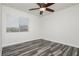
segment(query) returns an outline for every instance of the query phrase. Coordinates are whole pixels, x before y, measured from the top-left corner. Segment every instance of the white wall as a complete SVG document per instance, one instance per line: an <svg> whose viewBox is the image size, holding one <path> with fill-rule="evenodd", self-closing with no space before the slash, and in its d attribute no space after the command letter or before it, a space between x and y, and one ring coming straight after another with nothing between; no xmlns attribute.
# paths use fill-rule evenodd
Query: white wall
<svg viewBox="0 0 79 59"><path fill-rule="evenodd" d="M46 16L40 17L38 17L34 15L34 16L31 14L15 9L9 7L5 7L4 5L3 9L2 22L3 20L2 27L3 27L2 30L2 36L3 34L2 40L3 44L2 42L2 46L6 46L14 44L23 42L32 40L42 38L48 40L57 42L62 43L67 45L76 46L74 47L79 47L79 5L74 5L76 6L73 6L69 8L67 8L63 10L56 12L55 12L52 14L50 14ZM9 33L6 32L6 23L7 19L6 18L6 13L8 13L18 16L24 16L29 18L29 32L25 32ZM40 31L41 29L41 33Z"/></svg>
<svg viewBox="0 0 79 59"><path fill-rule="evenodd" d="M3 37L2 38L2 43L3 41L2 46L14 45L13 44L29 41L32 40L39 39L40 34L39 33L39 22L40 22L37 16L34 16L28 13L15 9L9 7L3 6L3 11L2 20L3 22L2 23L3 28L2 31L3 29L2 33ZM21 16L30 18L29 19L29 32L22 32L10 33L6 32L6 20L7 22L6 15L8 13L16 16Z"/></svg>
<svg viewBox="0 0 79 59"><path fill-rule="evenodd" d="M63 10L56 12L54 12L54 13L50 15L50 14L42 18L42 27L41 32L42 30L41 35L42 33L42 38L43 38L47 40L53 41L65 44L77 47L79 47L79 5L74 5L76 6L73 6L69 8L67 8Z"/></svg>
<svg viewBox="0 0 79 59"><path fill-rule="evenodd" d="M1 13L2 10L1 5L0 3L0 54L1 56L1 52L2 48L1 50L2 43L1 45L2 41L2 18L1 20L2 16L2 11Z"/></svg>

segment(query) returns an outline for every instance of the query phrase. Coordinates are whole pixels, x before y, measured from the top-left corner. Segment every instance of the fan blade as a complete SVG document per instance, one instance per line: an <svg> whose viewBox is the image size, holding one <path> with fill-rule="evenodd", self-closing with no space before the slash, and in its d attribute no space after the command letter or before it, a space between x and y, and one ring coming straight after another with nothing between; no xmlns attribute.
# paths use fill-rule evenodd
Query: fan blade
<svg viewBox="0 0 79 59"><path fill-rule="evenodd" d="M38 6L41 7L41 3L37 3Z"/></svg>
<svg viewBox="0 0 79 59"><path fill-rule="evenodd" d="M50 6L56 3L48 3L44 6L46 7Z"/></svg>
<svg viewBox="0 0 79 59"><path fill-rule="evenodd" d="M31 10L36 10L41 8L31 8L33 9L28 9Z"/></svg>
<svg viewBox="0 0 79 59"><path fill-rule="evenodd" d="M43 3L37 3L37 5L41 8L42 6L43 8L45 4Z"/></svg>
<svg viewBox="0 0 79 59"><path fill-rule="evenodd" d="M40 15L44 14L43 13L43 11L40 11Z"/></svg>
<svg viewBox="0 0 79 59"><path fill-rule="evenodd" d="M53 12L55 11L49 8L46 8L46 11Z"/></svg>

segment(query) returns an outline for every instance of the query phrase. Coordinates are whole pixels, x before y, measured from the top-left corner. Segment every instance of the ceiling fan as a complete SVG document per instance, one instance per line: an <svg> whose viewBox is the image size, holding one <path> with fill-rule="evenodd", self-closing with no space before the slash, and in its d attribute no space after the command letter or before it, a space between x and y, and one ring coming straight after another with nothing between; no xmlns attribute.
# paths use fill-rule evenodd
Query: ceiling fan
<svg viewBox="0 0 79 59"><path fill-rule="evenodd" d="M40 10L40 15L42 15L44 11L54 12L54 10L49 8L48 7L56 3L38 3L36 4L40 7L38 8L33 8L29 9L30 11L35 10Z"/></svg>

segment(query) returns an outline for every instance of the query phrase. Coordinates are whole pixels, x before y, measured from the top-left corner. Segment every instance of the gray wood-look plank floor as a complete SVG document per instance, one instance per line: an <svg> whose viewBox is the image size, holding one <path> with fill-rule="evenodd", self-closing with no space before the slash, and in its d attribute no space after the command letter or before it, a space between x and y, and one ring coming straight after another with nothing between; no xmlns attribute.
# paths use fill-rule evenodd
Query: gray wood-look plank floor
<svg viewBox="0 0 79 59"><path fill-rule="evenodd" d="M62 44L58 43L45 40L41 39L37 39L39 40L35 40L27 42L26 42L19 44L14 45L5 47L3 47L2 52L2 56L79 56L79 48L69 46Z"/></svg>

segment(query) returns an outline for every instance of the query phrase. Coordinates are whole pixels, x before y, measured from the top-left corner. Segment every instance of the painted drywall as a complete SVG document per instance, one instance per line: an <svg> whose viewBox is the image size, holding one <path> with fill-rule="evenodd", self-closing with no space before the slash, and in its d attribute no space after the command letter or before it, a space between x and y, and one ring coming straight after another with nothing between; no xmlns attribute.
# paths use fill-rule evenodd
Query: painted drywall
<svg viewBox="0 0 79 59"><path fill-rule="evenodd" d="M0 3L0 54L1 56L1 52L2 48L1 49L2 45L2 8Z"/></svg>
<svg viewBox="0 0 79 59"><path fill-rule="evenodd" d="M6 46L15 44L24 42L33 40L38 39L39 39L39 34L40 36L39 31L39 21L38 17L28 13L24 12L20 10L15 9L10 7L3 6L2 11L3 12L2 17L2 28L3 26L2 31L2 45L3 47ZM29 19L29 31L27 32L18 32L10 33L6 32L6 22L7 20L6 15L7 13L10 14L17 16L20 16L23 17L21 16L26 17Z"/></svg>
<svg viewBox="0 0 79 59"><path fill-rule="evenodd" d="M47 40L48 40L61 43L68 45L75 46L75 47L79 47L79 4L77 5L75 5L71 7L67 8L57 12L52 13L54 14L50 14L48 15L43 17L42 20L42 24L41 27L42 25L41 29L42 27L41 32L41 37Z"/></svg>
<svg viewBox="0 0 79 59"><path fill-rule="evenodd" d="M74 47L79 47L79 15L78 17L79 13L79 5L74 5L74 6L67 8L57 12L52 13L54 14L49 14L42 17L38 17L34 15L21 11L16 9L4 6L3 5L3 9L2 12L3 10L2 19L2 28L3 26L2 31L2 43L3 41L2 45L3 47L5 46L12 45L17 43L26 42L24 41L29 41L41 38L44 39L56 42L62 43L67 45L76 46ZM7 33L6 30L6 21L7 21L6 17L6 13L8 13L18 16L24 16L29 18L29 32L23 32L17 33L19 32L15 33Z"/></svg>

